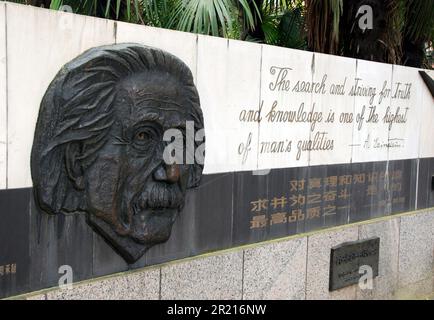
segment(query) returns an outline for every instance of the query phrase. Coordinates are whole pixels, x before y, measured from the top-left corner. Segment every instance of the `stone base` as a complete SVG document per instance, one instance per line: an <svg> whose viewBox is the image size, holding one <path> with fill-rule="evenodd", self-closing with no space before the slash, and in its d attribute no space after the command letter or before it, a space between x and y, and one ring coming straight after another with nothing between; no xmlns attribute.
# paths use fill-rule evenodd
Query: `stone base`
<svg viewBox="0 0 434 320"><path fill-rule="evenodd" d="M152 267L75 284L72 289L63 289L55 288L15 298L24 299L223 299L423 299L434 296L434 270L433 266L434 242L434 210L430 209L351 225L254 245L232 249ZM379 276L374 279L372 289L363 290L356 285L329 293L329 269L331 248L344 242L371 238L380 236L380 249Z"/></svg>

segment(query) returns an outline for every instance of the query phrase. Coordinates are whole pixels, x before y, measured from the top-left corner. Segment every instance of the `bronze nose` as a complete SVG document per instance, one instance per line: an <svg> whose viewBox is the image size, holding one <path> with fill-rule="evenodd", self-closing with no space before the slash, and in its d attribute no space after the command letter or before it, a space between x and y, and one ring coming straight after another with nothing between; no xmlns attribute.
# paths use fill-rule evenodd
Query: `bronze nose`
<svg viewBox="0 0 434 320"><path fill-rule="evenodd" d="M166 165L166 171L167 181L171 183L175 183L179 181L180 176L180 172L179 165L177 164L173 164L171 165Z"/></svg>
<svg viewBox="0 0 434 320"><path fill-rule="evenodd" d="M154 171L153 176L156 181L164 181L170 183L175 183L179 181L180 177L180 170L179 165L175 164L167 165L162 164Z"/></svg>

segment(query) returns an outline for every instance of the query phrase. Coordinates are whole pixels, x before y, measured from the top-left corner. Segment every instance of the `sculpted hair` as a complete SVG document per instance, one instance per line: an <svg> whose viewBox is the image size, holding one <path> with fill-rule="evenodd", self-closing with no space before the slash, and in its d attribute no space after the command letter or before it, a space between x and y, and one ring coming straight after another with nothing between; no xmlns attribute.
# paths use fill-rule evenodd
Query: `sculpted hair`
<svg viewBox="0 0 434 320"><path fill-rule="evenodd" d="M84 171L97 158L97 151L106 143L109 130L114 123L113 104L116 94L116 85L126 77L139 73L165 72L177 79L187 93L186 98L191 107L191 114L197 129L203 128L203 118L199 98L190 69L177 57L158 49L137 44L119 44L90 49L67 64L60 70L49 86L41 102L31 155L31 168L35 197L40 207L45 211L52 214L81 212L86 211L86 200L82 190L77 189L68 175L66 154L69 148L79 148L80 156L79 160ZM202 165L194 164L194 171L200 176Z"/></svg>

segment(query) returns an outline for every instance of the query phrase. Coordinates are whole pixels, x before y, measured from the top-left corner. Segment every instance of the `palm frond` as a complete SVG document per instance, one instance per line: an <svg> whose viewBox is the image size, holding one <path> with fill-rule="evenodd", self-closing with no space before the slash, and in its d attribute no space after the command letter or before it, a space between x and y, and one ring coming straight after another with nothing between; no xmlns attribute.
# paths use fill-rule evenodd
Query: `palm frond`
<svg viewBox="0 0 434 320"><path fill-rule="evenodd" d="M180 1L172 18L172 24L176 24L175 28L179 30L197 33L206 34L217 36L222 35L226 37L232 28L232 24L235 22L231 13L237 9L238 4L246 16L246 20L249 26L254 26L253 16L248 4L247 0L192 0L188 1Z"/></svg>
<svg viewBox="0 0 434 320"><path fill-rule="evenodd" d="M297 49L301 49L305 50L307 47L305 32L305 26L303 12L302 7L297 7L299 8L290 9L285 12L282 16L279 25L279 41L278 45L280 46Z"/></svg>
<svg viewBox="0 0 434 320"><path fill-rule="evenodd" d="M419 40L426 41L434 39L434 0L407 0L406 3L406 19L407 23L405 32L408 37L412 38L417 41Z"/></svg>

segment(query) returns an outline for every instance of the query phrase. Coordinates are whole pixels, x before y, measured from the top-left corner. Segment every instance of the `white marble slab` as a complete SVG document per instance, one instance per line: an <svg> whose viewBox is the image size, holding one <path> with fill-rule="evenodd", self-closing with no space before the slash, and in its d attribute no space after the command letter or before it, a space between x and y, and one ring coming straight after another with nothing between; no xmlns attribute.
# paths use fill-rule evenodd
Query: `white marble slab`
<svg viewBox="0 0 434 320"><path fill-rule="evenodd" d="M312 109L312 94L297 92L297 84L300 89L303 83L312 82L312 64L313 54L308 52L265 45L263 44L261 74L261 99L263 106L261 115L262 119L260 126L258 150L258 169L293 167L300 167L307 166L309 161L309 151L303 151L303 144L309 142L312 123L296 121L298 112L308 114Z"/></svg>
<svg viewBox="0 0 434 320"><path fill-rule="evenodd" d="M388 125L383 123L382 119L387 109L391 103L391 91L386 90L391 90L392 76L392 65L367 61L363 60L357 60L357 77L354 82L350 85L350 89L355 88L355 106L354 113L355 119L353 133L353 150L352 162L356 163L359 162L384 161L388 161L388 140L389 138Z"/></svg>
<svg viewBox="0 0 434 320"><path fill-rule="evenodd" d="M313 93L313 102L316 106L316 110L321 111L323 120L315 126L315 131L311 132L311 136L318 133L323 137L333 141L332 149L328 150L321 150L327 145L321 145L319 150L310 151L310 166L344 163L350 163L352 156L353 122L349 122L352 116L354 122L354 106L355 101L354 97L349 96L350 89L350 85L354 80L356 76L356 60L348 58L316 53L314 55L314 65L313 82L325 85L321 89Z"/></svg>
<svg viewBox="0 0 434 320"><path fill-rule="evenodd" d="M0 189L5 189L7 186L7 97L6 70L6 27L5 4L3 1L0 5Z"/></svg>
<svg viewBox="0 0 434 320"><path fill-rule="evenodd" d="M192 72L194 78L196 79L196 68L197 52L196 48L197 36L196 34L158 28L121 22L117 22L116 31L116 43L133 42L162 49L176 56L186 63Z"/></svg>
<svg viewBox="0 0 434 320"><path fill-rule="evenodd" d="M419 147L419 157L422 158L434 157L434 143L433 139L434 133L434 99L428 89L421 77L419 75L419 79L416 83L416 86L420 87L422 96L421 103L418 107L419 111L421 114L420 140ZM434 70L423 70L432 78L434 79Z"/></svg>
<svg viewBox="0 0 434 320"><path fill-rule="evenodd" d="M260 69L261 47L255 44L205 36L198 36L198 86L205 123L206 142L205 173L210 173L255 170L257 166L257 154L258 122L252 121L240 121L244 111L255 113L259 107Z"/></svg>
<svg viewBox="0 0 434 320"><path fill-rule="evenodd" d="M62 66L86 50L99 45L114 43L114 22L106 20L43 9L7 3L7 29L8 45L7 49L8 61L8 111L8 188L15 188L30 187L32 184L30 170L30 157L33 138L40 103L49 84Z"/></svg>
<svg viewBox="0 0 434 320"><path fill-rule="evenodd" d="M420 83L420 76L417 69L394 65L393 68L393 82L391 104L390 112L385 120L389 122L389 160L413 159L418 157L419 149L419 134L423 113L421 112L423 88L423 83Z"/></svg>
<svg viewBox="0 0 434 320"><path fill-rule="evenodd" d="M433 98L415 69L264 45L180 32L118 22L116 29L112 21L8 3L0 3L0 16L7 14L7 63L6 58L5 26L0 26L0 188L31 187L30 156L35 126L41 100L49 84L62 66L89 48L104 44L134 42L161 48L181 58L191 69L196 81L205 121L206 143L205 173L213 173L358 162L382 161L434 156L433 130L434 108ZM410 108L406 122L389 126L383 119L388 107L391 113L398 107L403 111ZM410 99L392 98L398 83L412 82ZM357 78L359 86L375 88L375 96L349 95ZM297 113L304 113L308 119L314 103L314 118L322 112L322 119L313 125L312 120L297 119ZM330 94L331 85L344 85L344 95ZM376 107L378 122L368 122L370 107ZM342 113L352 114L352 121L344 124L340 117ZM331 110L335 113L334 123L325 123ZM402 147L391 147L392 141L402 141ZM270 112L274 103L276 111L274 121ZM385 89L391 91L380 99L385 82ZM333 140L333 148L327 150L328 140ZM291 110L297 120L288 121ZM321 94L321 83L325 80L325 92ZM5 83L6 71L9 77Z"/></svg>

